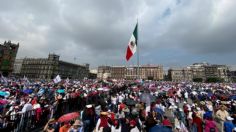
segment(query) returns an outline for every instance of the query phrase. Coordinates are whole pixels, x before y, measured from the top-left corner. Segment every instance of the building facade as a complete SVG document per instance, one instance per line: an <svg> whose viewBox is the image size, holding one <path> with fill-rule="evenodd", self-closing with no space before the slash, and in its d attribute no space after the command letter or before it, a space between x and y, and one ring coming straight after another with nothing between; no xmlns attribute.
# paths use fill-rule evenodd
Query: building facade
<svg viewBox="0 0 236 132"><path fill-rule="evenodd" d="M190 67L192 71L192 72L193 79L202 78L200 79L204 80L206 79L205 75L205 71L204 66L208 66L210 64L206 63L195 63L191 65L190 66Z"/></svg>
<svg viewBox="0 0 236 132"><path fill-rule="evenodd" d="M89 74L88 79L97 79L97 69L94 69L90 70Z"/></svg>
<svg viewBox="0 0 236 132"><path fill-rule="evenodd" d="M235 84L236 80L236 71L229 71L228 75L229 75L230 82L234 82Z"/></svg>
<svg viewBox="0 0 236 132"><path fill-rule="evenodd" d="M192 81L195 79L200 79L205 82L207 79L212 78L216 78L221 79L226 82L230 81L229 78L229 68L225 65L211 65L207 63L193 63L195 64L188 66L190 67L184 68L172 68L168 70L168 75L169 79L176 82L183 81Z"/></svg>
<svg viewBox="0 0 236 132"><path fill-rule="evenodd" d="M139 67L135 66L127 66L129 67L123 66L99 66L98 69L98 75L97 77L101 79L103 78L104 80L104 76L107 78L118 79L122 79L133 80L139 78L146 80L163 80L163 66L157 65L144 65Z"/></svg>
<svg viewBox="0 0 236 132"><path fill-rule="evenodd" d="M192 72L193 73L190 67L186 67L188 68L172 68L168 70L168 75L171 81L176 82L191 82L193 80L193 76Z"/></svg>
<svg viewBox="0 0 236 132"><path fill-rule="evenodd" d="M53 79L56 75L60 75L62 79L63 78L80 79L82 79L88 77L89 73L89 66L88 64L84 65L79 65L63 61L59 60L59 56L54 54L49 54L48 58L27 58L23 59L23 61L20 74L22 75L20 76L25 76L29 78L36 79L38 78L43 79Z"/></svg>
<svg viewBox="0 0 236 132"><path fill-rule="evenodd" d="M98 67L97 78L102 79L106 79L111 77L111 67L109 66L100 66Z"/></svg>
<svg viewBox="0 0 236 132"><path fill-rule="evenodd" d="M0 73L4 75L5 76L7 76L13 72L15 59L18 51L19 46L19 42L18 44L15 44L10 41L6 42L6 41L2 44L0 44Z"/></svg>
<svg viewBox="0 0 236 132"><path fill-rule="evenodd" d="M217 77L222 79L226 82L229 82L230 81L229 76L229 67L225 65L217 65L217 69L218 75Z"/></svg>
<svg viewBox="0 0 236 132"><path fill-rule="evenodd" d="M23 62L23 59L16 59L14 64L13 71L13 75L20 76L21 71Z"/></svg>

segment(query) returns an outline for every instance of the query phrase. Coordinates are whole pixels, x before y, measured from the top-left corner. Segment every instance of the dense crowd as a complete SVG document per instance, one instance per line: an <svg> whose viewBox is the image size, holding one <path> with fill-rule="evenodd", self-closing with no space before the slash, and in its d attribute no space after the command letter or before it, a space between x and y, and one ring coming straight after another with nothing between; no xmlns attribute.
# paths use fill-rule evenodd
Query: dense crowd
<svg viewBox="0 0 236 132"><path fill-rule="evenodd" d="M178 132L231 132L236 131L236 85L227 83L201 83L183 82L179 83L169 82L149 81L135 80L137 81L115 80L90 80L86 79L82 81L70 80L64 80L58 83L39 80L29 81L25 79L9 79L7 81L1 81L0 88L0 129L8 131L23 131L26 126L30 126L29 131L44 125L44 131L65 132L136 132L140 131L153 132L167 132L171 131ZM61 120L62 116L71 112L77 112L79 116L69 117L65 120ZM26 119L31 121L25 121Z"/></svg>

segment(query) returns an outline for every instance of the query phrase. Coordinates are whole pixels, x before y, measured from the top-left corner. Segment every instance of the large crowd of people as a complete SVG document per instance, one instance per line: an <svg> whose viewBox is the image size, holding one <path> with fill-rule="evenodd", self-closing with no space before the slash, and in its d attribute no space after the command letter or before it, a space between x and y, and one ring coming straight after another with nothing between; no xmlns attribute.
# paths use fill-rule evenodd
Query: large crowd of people
<svg viewBox="0 0 236 132"><path fill-rule="evenodd" d="M71 80L64 80L58 83L51 81L40 80L16 79L11 78L0 83L0 130L11 131L32 131L41 128L45 131L50 132L118 132L180 132L236 132L236 84L228 83L214 83L172 82L135 80L131 81L125 80L91 80L85 79L81 81ZM78 112L80 116L71 117L63 121L59 118L71 112Z"/></svg>

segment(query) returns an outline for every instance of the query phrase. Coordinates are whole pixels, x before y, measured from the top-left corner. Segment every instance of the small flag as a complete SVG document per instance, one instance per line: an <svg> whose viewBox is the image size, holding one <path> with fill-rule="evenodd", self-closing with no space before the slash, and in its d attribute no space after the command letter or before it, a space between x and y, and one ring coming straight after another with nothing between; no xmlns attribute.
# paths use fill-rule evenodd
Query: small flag
<svg viewBox="0 0 236 132"><path fill-rule="evenodd" d="M56 78L53 79L54 83L58 83L61 82L61 78L58 74L56 77Z"/></svg>
<svg viewBox="0 0 236 132"><path fill-rule="evenodd" d="M69 80L70 81L68 77L67 78L65 81L66 84L69 84Z"/></svg>
<svg viewBox="0 0 236 132"><path fill-rule="evenodd" d="M1 76L1 81L6 87L8 85L8 81L7 78L2 75Z"/></svg>
<svg viewBox="0 0 236 132"><path fill-rule="evenodd" d="M137 23L134 30L129 42L127 49L126 56L126 60L129 61L129 59L133 56L136 51L137 46L138 34L138 23Z"/></svg>

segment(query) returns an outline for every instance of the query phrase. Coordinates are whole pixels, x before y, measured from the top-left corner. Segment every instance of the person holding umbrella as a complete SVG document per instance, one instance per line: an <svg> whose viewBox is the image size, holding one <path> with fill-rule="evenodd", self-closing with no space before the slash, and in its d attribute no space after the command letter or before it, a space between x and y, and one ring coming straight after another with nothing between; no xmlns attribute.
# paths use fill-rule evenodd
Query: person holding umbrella
<svg viewBox="0 0 236 132"><path fill-rule="evenodd" d="M68 131L71 127L69 122L67 121L68 122L64 122L64 124L60 127L59 132L68 132Z"/></svg>

